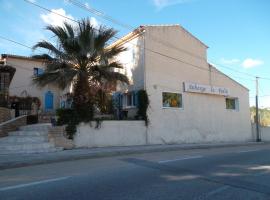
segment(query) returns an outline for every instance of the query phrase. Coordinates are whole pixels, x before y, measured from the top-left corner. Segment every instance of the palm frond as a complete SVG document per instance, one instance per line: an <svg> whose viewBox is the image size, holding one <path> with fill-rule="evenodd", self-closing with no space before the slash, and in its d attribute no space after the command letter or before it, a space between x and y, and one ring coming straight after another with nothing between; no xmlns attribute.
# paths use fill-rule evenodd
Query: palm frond
<svg viewBox="0 0 270 200"><path fill-rule="evenodd" d="M57 57L61 57L63 54L63 52L62 52L51 43L44 40L39 42L31 48L35 49L34 50L38 48L42 48L49 51L49 54L52 54Z"/></svg>

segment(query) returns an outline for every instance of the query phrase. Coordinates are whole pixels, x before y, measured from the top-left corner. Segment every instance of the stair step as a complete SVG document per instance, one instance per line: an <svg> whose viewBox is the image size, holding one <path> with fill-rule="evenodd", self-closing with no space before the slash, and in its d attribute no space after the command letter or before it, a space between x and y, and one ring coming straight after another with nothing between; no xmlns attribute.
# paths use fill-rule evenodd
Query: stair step
<svg viewBox="0 0 270 200"><path fill-rule="evenodd" d="M64 149L61 147L55 147L55 143L50 143L49 140L48 133L51 127L52 127L50 123L44 123L42 124L36 124L24 126L20 127L18 131L15 131L9 132L8 136L0 139L0 154L12 154L33 153L46 153L60 151Z"/></svg>
<svg viewBox="0 0 270 200"><path fill-rule="evenodd" d="M48 132L44 131L25 131L19 130L21 131L13 131L8 133L10 137L11 136L47 136L48 134Z"/></svg>
<svg viewBox="0 0 270 200"><path fill-rule="evenodd" d="M47 131L53 126L49 123L45 123L41 124L35 124L31 125L23 126L20 127L19 130L26 131Z"/></svg>
<svg viewBox="0 0 270 200"><path fill-rule="evenodd" d="M1 144L0 147L0 151L5 150L14 150L18 151L25 150L42 149L45 149L54 148L54 145L48 142L43 142L41 143L25 143L17 144L19 143L15 144Z"/></svg>
<svg viewBox="0 0 270 200"><path fill-rule="evenodd" d="M26 135L11 135L9 136L4 138L0 138L0 145L5 143L9 144L14 143L12 144L17 143L33 143L48 142L48 137L46 135L42 136L44 135L38 136L34 135L30 136Z"/></svg>
<svg viewBox="0 0 270 200"><path fill-rule="evenodd" d="M4 150L0 151L0 155L3 154L1 155L6 154L28 154L43 153L50 153L54 152L61 151L64 149L60 147L60 148L58 147L56 148L43 149L39 149L23 150L19 151L15 150Z"/></svg>

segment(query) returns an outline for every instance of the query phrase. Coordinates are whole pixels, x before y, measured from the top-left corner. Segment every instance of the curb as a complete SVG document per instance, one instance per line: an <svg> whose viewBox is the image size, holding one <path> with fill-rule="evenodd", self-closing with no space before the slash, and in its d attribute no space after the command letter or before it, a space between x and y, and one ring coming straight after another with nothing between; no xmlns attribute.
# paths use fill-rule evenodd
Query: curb
<svg viewBox="0 0 270 200"><path fill-rule="evenodd" d="M143 146L143 148L139 149L120 149L95 152L81 153L76 154L72 155L54 155L50 157L43 159L36 159L29 161L13 161L0 164L0 170L1 170L24 167L29 166L47 164L68 161L72 161L84 159L89 159L109 157L128 155L134 154L138 154L158 152L165 152L181 150L205 149L220 148L229 147L244 146L248 146L265 145L270 144L270 143L260 142L261 143L255 142L249 142L251 143L225 144L217 144L211 145L207 144L184 146L174 146L176 145L169 146L169 145L165 147L160 145L155 147L151 146ZM73 151L71 150L65 150L68 151Z"/></svg>

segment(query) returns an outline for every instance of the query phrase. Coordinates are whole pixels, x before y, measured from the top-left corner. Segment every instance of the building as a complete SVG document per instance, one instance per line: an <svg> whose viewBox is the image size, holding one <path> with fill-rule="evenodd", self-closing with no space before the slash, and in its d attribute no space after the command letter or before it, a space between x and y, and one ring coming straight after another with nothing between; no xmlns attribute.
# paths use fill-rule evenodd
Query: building
<svg viewBox="0 0 270 200"><path fill-rule="evenodd" d="M4 77L4 73L0 71L1 75L1 89L3 85L3 87L8 94L9 98L9 102L12 104L19 104L21 105L16 106L21 110L31 110L31 104L23 106L19 99L30 97L39 99L39 108L40 112L51 112L60 107L61 101L63 97L63 91L52 85L48 85L44 87L40 88L33 84L32 80L33 76L37 76L44 72L45 60L15 55L2 54L0 59L2 68L3 69L8 67L14 69L14 70L8 78L10 80L5 82L2 76ZM7 78L7 74L5 71L5 77Z"/></svg>
<svg viewBox="0 0 270 200"><path fill-rule="evenodd" d="M131 84L127 87L119 85L117 91L114 96L121 105L121 110L125 111L128 117L134 117L136 110L136 92L140 89L145 89L149 95L150 105L148 111L150 123L147 129L147 139L149 144L162 144L185 143L247 141L252 141L249 104L249 93L248 89L218 70L213 66L207 62L207 46L179 25L160 25L155 26L141 26L117 41L110 46L123 45L129 49L119 56L119 61L124 63L125 68L118 70L127 75L130 79Z"/></svg>

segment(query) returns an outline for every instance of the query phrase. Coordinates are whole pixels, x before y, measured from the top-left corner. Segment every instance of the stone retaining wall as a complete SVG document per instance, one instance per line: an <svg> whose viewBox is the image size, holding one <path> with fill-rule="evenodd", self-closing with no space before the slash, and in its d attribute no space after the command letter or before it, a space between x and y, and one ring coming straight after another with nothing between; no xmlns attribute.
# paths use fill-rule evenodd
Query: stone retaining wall
<svg viewBox="0 0 270 200"><path fill-rule="evenodd" d="M55 145L55 147L62 147L64 149L72 149L74 146L73 141L66 138L65 127L66 126L54 126L50 128L48 134L49 141Z"/></svg>
<svg viewBox="0 0 270 200"><path fill-rule="evenodd" d="M10 109L2 107L0 107L0 123L7 121L11 119L11 114Z"/></svg>
<svg viewBox="0 0 270 200"><path fill-rule="evenodd" d="M2 123L0 123L0 137L8 136L8 132L12 131L16 131L20 126L23 126L27 124L27 116L25 115L23 116L22 116L6 121Z"/></svg>

